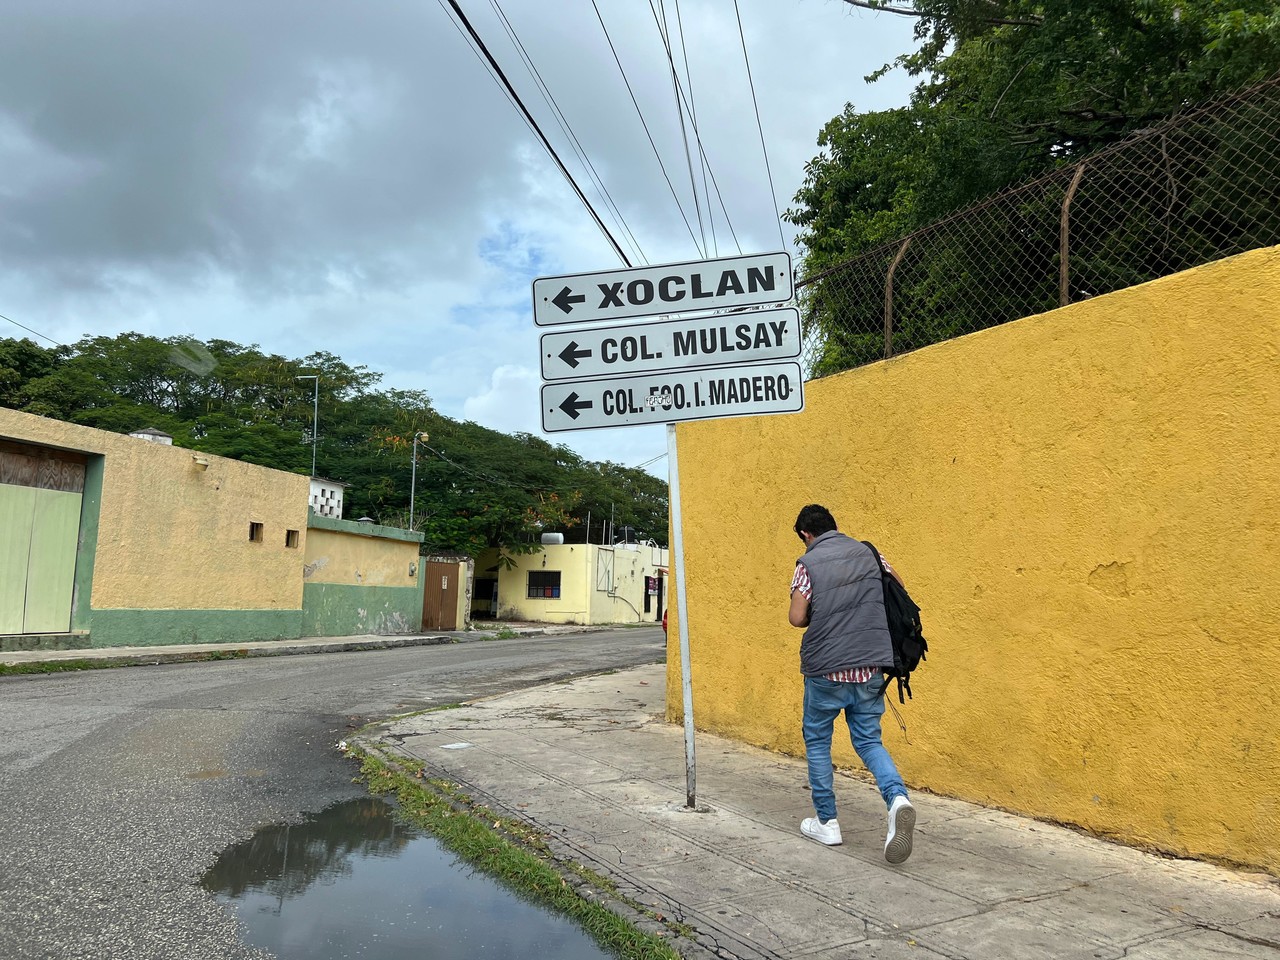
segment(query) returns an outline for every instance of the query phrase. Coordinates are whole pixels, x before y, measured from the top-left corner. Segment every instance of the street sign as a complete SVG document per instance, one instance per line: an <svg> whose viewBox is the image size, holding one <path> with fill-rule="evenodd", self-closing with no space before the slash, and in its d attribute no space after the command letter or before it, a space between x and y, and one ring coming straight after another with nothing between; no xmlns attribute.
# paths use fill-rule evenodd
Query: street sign
<svg viewBox="0 0 1280 960"><path fill-rule="evenodd" d="M542 378L547 381L588 378L595 376L686 369L770 360L775 361L800 357L801 348L799 312L793 307L726 314L666 322L590 328L565 332L544 333L540 338Z"/></svg>
<svg viewBox="0 0 1280 960"><path fill-rule="evenodd" d="M657 424L724 417L796 412L803 409L803 377L799 362L740 365L692 371L668 372L594 380L544 384L541 390L543 431L552 432L647 424Z"/></svg>
<svg viewBox="0 0 1280 960"><path fill-rule="evenodd" d="M575 324L680 313L707 311L785 302L792 298L793 288L790 254L782 252L535 279L533 283L534 321L539 326Z"/></svg>

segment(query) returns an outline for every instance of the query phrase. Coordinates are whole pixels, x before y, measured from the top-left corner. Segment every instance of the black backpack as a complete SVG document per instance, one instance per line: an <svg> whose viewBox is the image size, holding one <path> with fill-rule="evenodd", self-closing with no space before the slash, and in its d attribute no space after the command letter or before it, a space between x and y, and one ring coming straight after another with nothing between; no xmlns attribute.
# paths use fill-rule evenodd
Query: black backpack
<svg viewBox="0 0 1280 960"><path fill-rule="evenodd" d="M868 541L861 541L873 551L876 568L882 581L884 605L894 653L894 663L891 669L886 667L885 689L896 678L900 703L905 703L904 690L907 698L911 698L910 675L926 657L928 645L922 633L919 608L902 585L893 576L886 574L881 564L879 551Z"/></svg>

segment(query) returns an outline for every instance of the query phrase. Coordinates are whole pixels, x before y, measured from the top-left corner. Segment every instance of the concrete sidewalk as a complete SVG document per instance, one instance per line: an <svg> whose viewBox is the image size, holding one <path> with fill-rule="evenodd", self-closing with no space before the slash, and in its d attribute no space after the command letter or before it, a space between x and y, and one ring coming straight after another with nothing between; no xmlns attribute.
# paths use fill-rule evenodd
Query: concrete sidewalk
<svg viewBox="0 0 1280 960"><path fill-rule="evenodd" d="M366 739L366 745L425 762L431 775L455 780L479 801L544 830L556 855L585 865L615 881L622 894L696 930L692 938L673 941L685 956L732 958L912 958L916 960L1061 960L1179 960L1280 957L1280 886L1274 878L1154 856L1043 823L916 791L918 819L913 856L899 868L882 860L886 811L872 783L850 776L836 777L844 845L826 848L799 835L799 820L811 814L803 762L702 733L697 736L697 811L687 809L683 728L663 721L665 667L656 665L551 685L390 722Z"/></svg>
<svg viewBox="0 0 1280 960"><path fill-rule="evenodd" d="M471 630L400 636L371 635L221 643L94 648L79 648L0 651L0 664L48 663L84 660L110 665L145 665L238 657L280 656L381 649L453 643L492 639L506 632L518 636L561 634L616 629L613 625L591 626L502 621L489 623Z"/></svg>

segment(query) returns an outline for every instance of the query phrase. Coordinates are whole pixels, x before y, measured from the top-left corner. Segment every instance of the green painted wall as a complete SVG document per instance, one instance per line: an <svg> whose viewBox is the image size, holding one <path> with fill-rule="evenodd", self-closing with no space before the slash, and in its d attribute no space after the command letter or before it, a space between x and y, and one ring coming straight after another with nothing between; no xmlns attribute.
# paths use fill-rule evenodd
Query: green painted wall
<svg viewBox="0 0 1280 960"><path fill-rule="evenodd" d="M322 516L312 512L308 515L307 528L325 530L333 532L353 534L361 537L382 539L414 544L423 542L424 534L399 528L386 526L365 522L346 520Z"/></svg>
<svg viewBox="0 0 1280 960"><path fill-rule="evenodd" d="M88 645L94 648L250 641L258 640L294 639L301 636L302 610L185 610L95 609L92 613L92 627Z"/></svg>
<svg viewBox="0 0 1280 960"><path fill-rule="evenodd" d="M414 586L398 587L307 582L303 585L302 636L389 635L419 632L421 626L422 610L422 582Z"/></svg>
<svg viewBox="0 0 1280 960"><path fill-rule="evenodd" d="M84 487L82 496L79 538L77 549L71 625L72 631L86 631L90 629L92 584L97 550L105 459L101 456L90 455L86 462Z"/></svg>

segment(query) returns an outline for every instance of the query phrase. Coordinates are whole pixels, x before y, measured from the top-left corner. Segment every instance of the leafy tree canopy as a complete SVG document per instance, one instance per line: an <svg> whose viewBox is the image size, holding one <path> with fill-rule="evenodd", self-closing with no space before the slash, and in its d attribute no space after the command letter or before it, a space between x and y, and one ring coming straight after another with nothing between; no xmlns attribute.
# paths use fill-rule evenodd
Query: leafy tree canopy
<svg viewBox="0 0 1280 960"><path fill-rule="evenodd" d="M44 348L28 339L0 339L0 405L115 432L154 427L172 435L176 445L301 474L311 473L314 382L304 377L318 376L319 427L316 448L317 474L349 483L343 510L348 518L369 516L386 525L408 526L411 486L415 493L413 526L424 532L428 551L473 554L492 546L516 553L536 550L542 531L565 532L567 542L602 542L601 519L613 515L615 530L667 545L667 484L642 471L614 464L586 461L567 448L528 434L506 435L471 422L457 422L435 411L426 392L380 388L381 375L322 351L295 360L227 341L152 337L131 333L112 337L88 337L71 346ZM416 481L413 477L414 434L418 435Z"/></svg>
<svg viewBox="0 0 1280 960"><path fill-rule="evenodd" d="M1280 10L1272 0L915 0L910 5L846 0L853 4L916 18L919 47L873 74L871 80L897 65L921 79L907 107L859 114L851 104L824 126L817 141L822 152L806 165L806 178L785 218L800 227L799 240L807 249L803 269L809 275L919 227L1012 184L1074 160L1191 105L1270 77L1280 68Z"/></svg>

